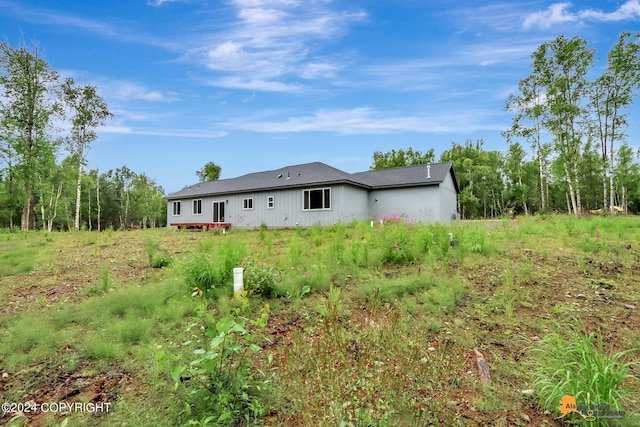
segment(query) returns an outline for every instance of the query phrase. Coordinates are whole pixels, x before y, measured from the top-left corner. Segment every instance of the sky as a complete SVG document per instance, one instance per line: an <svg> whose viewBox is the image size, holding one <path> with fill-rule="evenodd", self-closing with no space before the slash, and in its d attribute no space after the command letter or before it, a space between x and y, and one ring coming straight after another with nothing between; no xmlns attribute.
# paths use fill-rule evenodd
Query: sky
<svg viewBox="0 0 640 427"><path fill-rule="evenodd" d="M583 38L598 53L594 77L606 66L606 55L622 31L640 31L640 0L555 1L539 0L226 0L113 0L106 2L79 0L0 0L0 36L12 46L37 43L46 61L63 76L96 86L114 116L100 129L87 158L89 168L105 172L125 165L136 173L145 173L170 193L197 182L196 171L211 160L222 167L221 178L231 178L248 173L275 169L294 164L320 161L348 172L366 171L371 165L373 152L412 147L422 152L434 148L437 158L454 143L483 140L485 149L506 151L508 145L500 133L511 126L512 116L504 108L508 94L517 94L518 82L531 73L531 54L542 44L562 35ZM640 147L640 107L636 105L629 118L629 145Z"/></svg>

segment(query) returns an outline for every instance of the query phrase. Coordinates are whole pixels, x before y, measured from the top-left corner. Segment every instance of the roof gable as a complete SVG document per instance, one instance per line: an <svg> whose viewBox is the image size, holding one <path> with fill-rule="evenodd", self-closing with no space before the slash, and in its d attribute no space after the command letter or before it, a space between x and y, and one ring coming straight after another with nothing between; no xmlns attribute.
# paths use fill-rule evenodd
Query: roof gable
<svg viewBox="0 0 640 427"><path fill-rule="evenodd" d="M434 163L426 165L419 165L404 167L391 168L379 170L361 172L353 174L353 176L374 189L381 188L406 187L411 186L437 185L443 182L450 172L457 192L459 192L458 183L453 170L452 163L447 162L445 163Z"/></svg>

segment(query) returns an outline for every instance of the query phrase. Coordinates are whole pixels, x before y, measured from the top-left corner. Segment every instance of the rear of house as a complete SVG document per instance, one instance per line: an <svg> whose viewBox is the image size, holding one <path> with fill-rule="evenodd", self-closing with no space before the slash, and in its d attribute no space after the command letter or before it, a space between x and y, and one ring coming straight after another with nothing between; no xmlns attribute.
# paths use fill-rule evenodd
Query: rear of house
<svg viewBox="0 0 640 427"><path fill-rule="evenodd" d="M263 224L269 227L284 228L335 224L370 219L376 220L385 215L401 215L411 221L448 223L455 213L458 187L451 163L443 163L391 169L350 174L319 162L289 166L275 170L249 174L234 178L195 184L167 196L168 208L168 227L220 227L257 228Z"/></svg>

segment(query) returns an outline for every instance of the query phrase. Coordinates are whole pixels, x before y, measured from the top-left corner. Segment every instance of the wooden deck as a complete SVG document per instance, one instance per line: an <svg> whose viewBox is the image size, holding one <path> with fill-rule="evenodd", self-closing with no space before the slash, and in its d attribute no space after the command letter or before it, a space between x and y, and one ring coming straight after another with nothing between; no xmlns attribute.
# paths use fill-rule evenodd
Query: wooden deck
<svg viewBox="0 0 640 427"><path fill-rule="evenodd" d="M231 227L231 223L170 223L169 225L172 227L176 227L179 229L200 229L204 231L215 229L220 229L227 230Z"/></svg>

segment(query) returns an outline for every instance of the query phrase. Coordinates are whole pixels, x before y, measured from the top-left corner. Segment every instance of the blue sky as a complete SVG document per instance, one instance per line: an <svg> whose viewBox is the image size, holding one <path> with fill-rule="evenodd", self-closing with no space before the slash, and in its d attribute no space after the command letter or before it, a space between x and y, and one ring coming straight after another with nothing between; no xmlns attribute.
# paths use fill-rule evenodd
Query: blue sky
<svg viewBox="0 0 640 427"><path fill-rule="evenodd" d="M222 166L222 179L303 162L321 161L352 173L369 168L373 152L410 147L420 150L434 148L437 157L454 142L483 139L487 149L505 151L506 143L499 133L510 126L511 116L503 110L506 97L517 90L517 82L531 73L530 55L541 44L560 35L584 37L603 59L621 31L640 31L640 0L557 1L353 0L113 0L107 3L82 0L0 0L0 36L16 47L22 34L29 44L35 39L49 64L60 73L96 85L115 116L102 129L88 156L89 168L114 169L124 165L153 178L169 193L197 181L195 171L211 160ZM630 118L629 143L638 148L640 108L637 104Z"/></svg>

